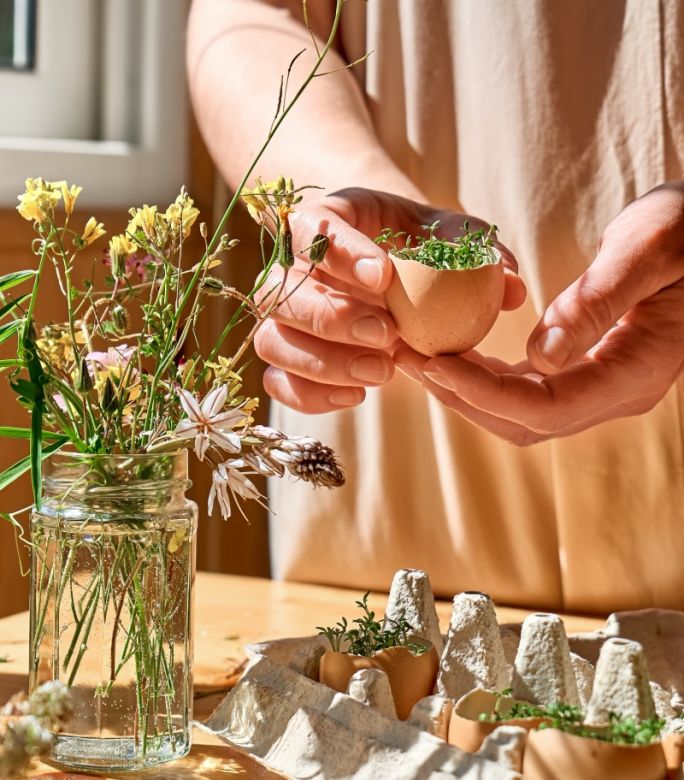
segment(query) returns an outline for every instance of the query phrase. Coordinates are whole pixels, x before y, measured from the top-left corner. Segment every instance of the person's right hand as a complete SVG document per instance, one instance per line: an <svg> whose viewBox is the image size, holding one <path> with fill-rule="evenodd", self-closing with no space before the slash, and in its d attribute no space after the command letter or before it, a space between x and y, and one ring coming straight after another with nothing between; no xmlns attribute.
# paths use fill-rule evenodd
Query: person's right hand
<svg viewBox="0 0 684 780"><path fill-rule="evenodd" d="M285 296L298 285L302 284L260 329L255 340L256 352L269 365L264 375L264 387L271 397L295 409L308 413L322 413L356 405L365 399L365 388L382 385L393 377L394 365L391 356L398 339L395 323L384 306L383 295L392 281L393 267L385 252L373 240L385 227L418 235L422 226L439 221L438 235L451 238L462 233L466 218L471 228L489 227L487 223L466 215L434 208L397 196L360 188L348 188L329 196L302 203L291 217L294 249L308 247L316 233L328 236L330 244L324 260L303 283L309 268L307 259L299 259L289 271ZM517 275L517 264L510 250L497 242L506 267L506 287L503 309L517 308L525 299L525 287ZM271 290L282 277L283 269L277 265L262 290Z"/></svg>

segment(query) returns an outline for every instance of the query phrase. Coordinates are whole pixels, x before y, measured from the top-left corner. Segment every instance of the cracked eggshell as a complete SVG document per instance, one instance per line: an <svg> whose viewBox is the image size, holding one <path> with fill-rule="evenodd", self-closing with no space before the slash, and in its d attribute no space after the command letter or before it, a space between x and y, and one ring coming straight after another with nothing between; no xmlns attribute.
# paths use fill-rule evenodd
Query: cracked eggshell
<svg viewBox="0 0 684 780"><path fill-rule="evenodd" d="M526 780L665 780L667 773L665 754L660 743L648 745L632 745L616 744L570 734L550 728L529 733L523 764L523 775Z"/></svg>
<svg viewBox="0 0 684 780"><path fill-rule="evenodd" d="M498 712L504 714L517 701L511 697L499 696L494 692L481 689L475 689L459 699L454 707L449 724L448 737L448 742L466 752L475 753L480 749L485 739L501 726L518 726L528 731L537 727L544 719L539 717L529 718L512 718L491 722L479 720L480 715L484 713L491 715L495 713L498 703Z"/></svg>
<svg viewBox="0 0 684 780"><path fill-rule="evenodd" d="M386 304L397 324L400 336L413 349L425 355L462 353L476 346L491 329L501 309L504 292L504 269L500 253L494 249L498 262L471 269L440 270L389 253L395 272L390 286L386 293Z"/></svg>
<svg viewBox="0 0 684 780"><path fill-rule="evenodd" d="M375 653L371 658L336 652L326 652L322 657L320 663L320 682L342 693L347 691L350 679L357 670L369 668L375 668L385 672L388 678L398 718L402 720L409 718L413 706L421 699L431 694L434 688L439 667L439 656L430 642L424 642L430 648L422 654L414 655L407 647L392 647Z"/></svg>

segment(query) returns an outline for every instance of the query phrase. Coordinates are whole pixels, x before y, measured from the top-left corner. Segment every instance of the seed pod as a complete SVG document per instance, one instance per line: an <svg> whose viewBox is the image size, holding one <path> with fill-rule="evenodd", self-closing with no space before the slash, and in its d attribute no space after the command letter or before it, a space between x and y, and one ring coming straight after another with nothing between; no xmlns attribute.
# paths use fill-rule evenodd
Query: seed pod
<svg viewBox="0 0 684 780"><path fill-rule="evenodd" d="M117 404L115 388L109 377L106 380L102 396L102 407L105 413L110 413L115 409Z"/></svg>
<svg viewBox="0 0 684 780"><path fill-rule="evenodd" d="M309 259L312 264L317 264L323 261L324 258L329 246L329 238L322 234L317 234L314 238L309 253Z"/></svg>
<svg viewBox="0 0 684 780"><path fill-rule="evenodd" d="M126 310L120 305L116 305L113 309L111 315L112 321L119 332L124 332L128 326L128 318Z"/></svg>
<svg viewBox="0 0 684 780"><path fill-rule="evenodd" d="M80 395L87 395L92 390L94 385L87 362L83 357L80 363L78 378L78 383L77 389Z"/></svg>
<svg viewBox="0 0 684 780"><path fill-rule="evenodd" d="M280 234L278 257L278 261L280 265L286 268L291 268L294 264L294 256L292 248L292 236L288 222L283 222Z"/></svg>
<svg viewBox="0 0 684 780"><path fill-rule="evenodd" d="M210 294L214 293L219 294L224 291L224 286L223 282L219 279L215 277L211 276L207 276L204 280L202 284L202 289Z"/></svg>

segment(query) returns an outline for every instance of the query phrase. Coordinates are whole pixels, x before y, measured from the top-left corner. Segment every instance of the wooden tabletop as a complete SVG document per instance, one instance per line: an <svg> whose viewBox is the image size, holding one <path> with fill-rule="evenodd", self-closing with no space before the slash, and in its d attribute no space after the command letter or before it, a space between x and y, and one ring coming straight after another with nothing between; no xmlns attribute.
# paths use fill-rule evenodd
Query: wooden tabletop
<svg viewBox="0 0 684 780"><path fill-rule="evenodd" d="M358 591L215 574L198 573L196 590L195 679L195 719L202 720L209 715L235 681L245 660L244 645L251 642L277 638L315 634L313 626L333 624L343 615L350 616L354 611L353 602L360 597ZM107 776L130 780L185 779L224 780L228 777L276 778L281 776L266 770L248 756L195 729L191 754L184 759L156 770ZM0 705L15 692L26 689L28 662L28 612L0 619L0 658L7 657L7 661L0 664ZM595 618L564 616L568 633L593 630L603 623ZM499 622L520 622L529 612L520 609L498 608ZM447 628L451 606L449 602L439 602L437 606L443 632ZM380 615L384 610L386 595L371 595L369 603ZM55 769L42 763L33 776L46 779Z"/></svg>

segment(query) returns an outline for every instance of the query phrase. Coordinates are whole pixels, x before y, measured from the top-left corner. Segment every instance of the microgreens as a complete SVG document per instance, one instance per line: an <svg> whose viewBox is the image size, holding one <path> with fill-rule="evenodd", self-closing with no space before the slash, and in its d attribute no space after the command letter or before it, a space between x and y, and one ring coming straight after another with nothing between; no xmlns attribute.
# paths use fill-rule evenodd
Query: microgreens
<svg viewBox="0 0 684 780"><path fill-rule="evenodd" d="M412 260L439 270L464 270L495 263L499 260L493 249L497 228L493 224L488 228L471 231L467 219L463 227L463 234L452 239L437 238L436 233L439 226L439 221L420 227L427 234L414 237L403 231L394 231L387 227L374 241L379 245L387 245L391 252L403 259Z"/></svg>
<svg viewBox="0 0 684 780"><path fill-rule="evenodd" d="M592 727L584 724L584 715L579 707L560 702L545 706L541 706L519 701L514 702L510 707L501 706L502 699L511 695L512 689L507 689L497 693L497 700L493 712L480 713L479 721L494 723L516 719L543 718L537 729L556 729L575 736L586 737L617 744L636 745L647 745L659 741L661 732L665 725L665 720L654 718L639 721L631 717L622 717L614 713L610 714L608 724L604 727Z"/></svg>
<svg viewBox="0 0 684 780"><path fill-rule="evenodd" d="M384 622L386 627L376 619L376 613L368 607L369 590L354 604L362 610L362 616L351 621L357 627L350 629L347 619L343 617L332 627L316 627L320 636L326 636L333 652L346 652L352 655L370 657L375 653L384 649L401 646L407 648L416 655L424 654L428 648L414 636L414 629L402 614L397 620L385 618Z"/></svg>

